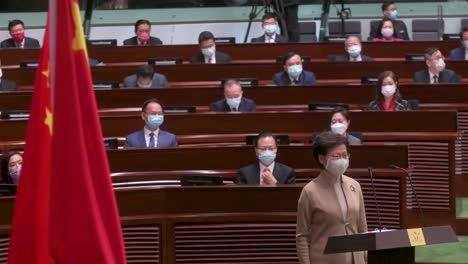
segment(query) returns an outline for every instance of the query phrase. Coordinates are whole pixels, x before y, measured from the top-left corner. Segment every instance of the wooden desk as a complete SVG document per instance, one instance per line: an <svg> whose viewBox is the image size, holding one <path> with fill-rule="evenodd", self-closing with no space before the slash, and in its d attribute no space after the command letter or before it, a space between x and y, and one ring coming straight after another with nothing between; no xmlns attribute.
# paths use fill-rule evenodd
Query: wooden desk
<svg viewBox="0 0 468 264"><path fill-rule="evenodd" d="M274 59L278 56L283 56L290 51L295 51L305 56L309 56L312 58L325 58L331 54L345 54L343 43L329 42L317 43L275 44L276 45L265 44L252 44L220 45L216 46L218 50L230 54L234 60L247 60ZM175 57L180 56L186 61L199 52L198 45L161 45L163 46L141 47L94 47L88 48L89 56L100 61L108 62L134 62L138 61L142 62L148 59L156 56ZM431 41L425 42L407 41L409 42L387 43L363 42L363 53L374 58L404 58L406 54L410 53L417 54L422 54L427 47L438 47L444 55L448 57L450 50L461 45L456 41ZM39 57L39 49L0 49L0 55L3 65L13 65L25 60L37 60Z"/></svg>
<svg viewBox="0 0 468 264"><path fill-rule="evenodd" d="M269 106L273 111L275 106L297 106L306 109L308 104L312 102L346 103L355 109L364 109L375 96L375 86L371 85L319 85L314 87L302 86L248 87L244 87L243 96L254 100L259 111ZM224 97L222 87L200 87L198 88L168 88L146 89L128 89L94 90L99 109L126 108L140 108L143 102L150 98L157 98L167 106L196 106L200 109ZM437 85L415 84L401 84L399 88L403 97L407 99L419 99L420 108L425 109L444 108L463 109L468 110L468 84L441 84ZM31 102L32 91L0 92L0 110L28 110ZM186 96L190 94L195 96Z"/></svg>
<svg viewBox="0 0 468 264"><path fill-rule="evenodd" d="M182 65L172 65L156 66L155 70L160 73L164 74L170 82L188 82L218 81L228 78L256 78L260 80L271 80L274 74L283 70L282 65L275 63L241 63L237 64L203 65L186 64ZM400 79L412 79L415 72L420 70L424 70L426 67L425 62L377 61L375 62L362 62L358 63L346 62L320 62L308 64L304 64L304 69L315 72L317 80L360 80L361 76L377 75L386 70L392 70L398 75ZM115 81L122 82L125 77L136 72L136 66L100 66L92 68L93 81ZM11 68L3 70L5 78L15 81L19 85L23 86L32 85L35 77L36 69L26 68ZM466 62L460 61L447 63L447 68L454 70L458 74L464 77L468 77L468 69Z"/></svg>
<svg viewBox="0 0 468 264"><path fill-rule="evenodd" d="M184 262L195 263L202 261L206 263L252 263L247 261L253 258L258 258L257 263L264 264L297 262L295 243L295 229L297 202L303 185L273 187L233 186L209 187L175 187L116 190L116 195L125 241L127 258L129 263L135 262L172 264ZM376 174L376 188L383 224L389 228L405 228L413 225L406 208L405 189L405 176L394 171L384 171ZM370 181L366 174L356 173L352 176L362 185L369 228L375 228L377 221L372 196ZM6 239L9 235L14 198L0 198L0 231ZM7 251L7 243L3 243L0 249ZM267 256L262 252L268 252Z"/></svg>

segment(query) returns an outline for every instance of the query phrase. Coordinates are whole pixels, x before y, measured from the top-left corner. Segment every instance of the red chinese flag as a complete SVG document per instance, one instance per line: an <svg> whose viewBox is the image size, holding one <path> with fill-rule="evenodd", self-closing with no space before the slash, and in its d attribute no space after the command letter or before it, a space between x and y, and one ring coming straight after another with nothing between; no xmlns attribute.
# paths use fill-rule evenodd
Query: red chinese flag
<svg viewBox="0 0 468 264"><path fill-rule="evenodd" d="M37 73L30 119L28 127L23 168L17 194L8 262L15 263L126 263L119 217L111 182L109 170L94 94L78 4L77 0L49 0L49 15L39 68Z"/></svg>

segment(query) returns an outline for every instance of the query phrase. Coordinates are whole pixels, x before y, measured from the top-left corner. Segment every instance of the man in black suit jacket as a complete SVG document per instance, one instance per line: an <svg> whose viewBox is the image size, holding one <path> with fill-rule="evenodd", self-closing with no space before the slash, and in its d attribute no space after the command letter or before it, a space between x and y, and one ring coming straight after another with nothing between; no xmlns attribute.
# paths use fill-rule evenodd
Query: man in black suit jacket
<svg viewBox="0 0 468 264"><path fill-rule="evenodd" d="M190 59L191 64L210 64L227 63L231 63L231 58L228 54L216 51L216 45L214 36L210 31L205 31L200 33L198 41L201 52Z"/></svg>
<svg viewBox="0 0 468 264"><path fill-rule="evenodd" d="M414 81L417 83L427 83L431 84L446 83L461 83L461 77L451 70L445 69L445 65L444 58L438 48L427 48L424 55L427 67L426 70L419 71L414 74Z"/></svg>
<svg viewBox="0 0 468 264"><path fill-rule="evenodd" d="M381 8L384 16L383 19L387 18L393 20L394 30L396 34L396 37L405 40L410 40L408 32L406 25L403 21L399 20L396 20L397 16L397 11L396 4L392 1L387 1L382 4ZM379 24L380 23L374 23L376 24L371 24L370 34L368 39L373 40L374 38L378 38Z"/></svg>
<svg viewBox="0 0 468 264"><path fill-rule="evenodd" d="M151 23L147 20L141 19L137 21L136 22L134 26L135 28L135 32L136 36L128 39L124 40L123 45L126 46L144 46L163 45L162 41L158 38L150 36L151 27Z"/></svg>
<svg viewBox="0 0 468 264"><path fill-rule="evenodd" d="M289 52L283 59L283 69L285 70L277 73L273 76L273 84L278 85L315 85L316 81L315 74L312 72L303 70L302 66L303 62L302 57L298 54L294 52Z"/></svg>
<svg viewBox="0 0 468 264"><path fill-rule="evenodd" d="M255 142L255 151L260 162L248 165L239 169L236 180L236 184L264 185L287 184L295 183L296 179L295 174L293 169L285 165L275 161L276 157L277 147L276 141L272 133L268 132L261 132Z"/></svg>
<svg viewBox="0 0 468 264"><path fill-rule="evenodd" d="M350 62L357 61L373 61L373 59L361 53L362 49L362 45L360 39L356 36L348 36L344 43L346 52L349 54L347 55L329 55L328 58L329 61L352 61Z"/></svg>
<svg viewBox="0 0 468 264"><path fill-rule="evenodd" d="M225 99L220 100L210 105L210 111L215 112L254 112L256 109L256 105L254 101L250 99L243 97L243 93L242 88L238 80L227 80L224 84L224 93Z"/></svg>
<svg viewBox="0 0 468 264"><path fill-rule="evenodd" d="M270 13L266 13L262 18L262 28L264 32L265 33L261 36L257 38L252 38L251 42L254 43L286 43L287 39L279 34L277 34L278 25L277 20L275 15Z"/></svg>
<svg viewBox="0 0 468 264"><path fill-rule="evenodd" d="M40 48L40 45L38 40L33 38L25 37L24 34L24 22L16 19L9 22L8 27L11 38L9 38L5 40L0 43L0 48Z"/></svg>
<svg viewBox="0 0 468 264"><path fill-rule="evenodd" d="M15 91L17 90L17 86L15 82L13 81L2 79L0 79L0 91Z"/></svg>

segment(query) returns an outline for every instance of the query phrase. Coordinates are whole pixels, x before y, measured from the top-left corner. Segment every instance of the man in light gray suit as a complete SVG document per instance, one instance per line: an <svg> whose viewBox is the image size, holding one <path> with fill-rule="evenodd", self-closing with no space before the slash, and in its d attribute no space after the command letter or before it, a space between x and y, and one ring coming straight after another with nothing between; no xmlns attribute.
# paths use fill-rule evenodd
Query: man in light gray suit
<svg viewBox="0 0 468 264"><path fill-rule="evenodd" d="M147 64L141 65L137 67L137 73L126 77L123 82L123 87L126 88L165 88L169 87L167 79L164 75L154 72L153 66Z"/></svg>

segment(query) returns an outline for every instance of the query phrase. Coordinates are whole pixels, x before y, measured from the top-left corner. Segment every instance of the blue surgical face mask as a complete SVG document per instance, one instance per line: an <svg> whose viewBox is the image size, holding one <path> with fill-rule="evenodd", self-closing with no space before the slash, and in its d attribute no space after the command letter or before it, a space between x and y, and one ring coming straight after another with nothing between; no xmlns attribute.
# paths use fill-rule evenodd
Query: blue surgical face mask
<svg viewBox="0 0 468 264"><path fill-rule="evenodd" d="M288 66L288 75L293 78L297 78L302 73L303 69L302 70L302 65L291 65L293 66Z"/></svg>
<svg viewBox="0 0 468 264"><path fill-rule="evenodd" d="M164 120L164 116L162 115L148 115L147 118L147 123L148 127L149 127L153 129L157 129L163 124Z"/></svg>
<svg viewBox="0 0 468 264"><path fill-rule="evenodd" d="M144 84L137 82L137 86L140 88L151 88L152 87L152 83L151 82L147 84Z"/></svg>
<svg viewBox="0 0 468 264"><path fill-rule="evenodd" d="M359 56L361 52L361 46L357 45L353 45L347 48L347 50L348 54L352 57L355 58Z"/></svg>
<svg viewBox="0 0 468 264"><path fill-rule="evenodd" d="M391 12L390 10L389 18L393 20L394 20L396 19L398 14L397 10L392 10Z"/></svg>
<svg viewBox="0 0 468 264"><path fill-rule="evenodd" d="M276 157L276 151L266 150L258 153L258 156L259 160L263 165L268 166L273 163Z"/></svg>
<svg viewBox="0 0 468 264"><path fill-rule="evenodd" d="M226 101L229 106L231 109L234 108L238 109L241 102L241 98L243 97L240 96L236 98L226 98Z"/></svg>
<svg viewBox="0 0 468 264"><path fill-rule="evenodd" d="M275 24L264 25L264 30L265 34L269 35L270 36L274 35L277 31L277 25Z"/></svg>

